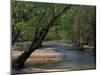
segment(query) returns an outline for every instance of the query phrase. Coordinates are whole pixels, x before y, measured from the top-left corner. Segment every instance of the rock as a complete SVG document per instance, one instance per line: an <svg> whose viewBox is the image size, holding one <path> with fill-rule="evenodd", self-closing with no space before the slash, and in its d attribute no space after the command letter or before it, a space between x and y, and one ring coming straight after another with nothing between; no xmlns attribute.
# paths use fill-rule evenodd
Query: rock
<svg viewBox="0 0 100 75"><path fill-rule="evenodd" d="M41 48L43 49L38 49L31 54L31 55L26 62L28 64L39 63L43 63L56 62L63 60L63 54L62 54L58 52L57 52L55 48ZM12 54L12 59L15 59L24 52L21 51L14 51L13 49Z"/></svg>

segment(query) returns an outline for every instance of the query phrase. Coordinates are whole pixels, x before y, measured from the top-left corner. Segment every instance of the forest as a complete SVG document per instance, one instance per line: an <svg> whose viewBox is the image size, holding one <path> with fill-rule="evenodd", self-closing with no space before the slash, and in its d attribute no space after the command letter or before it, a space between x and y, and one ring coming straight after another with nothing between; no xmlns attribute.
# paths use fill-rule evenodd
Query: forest
<svg viewBox="0 0 100 75"><path fill-rule="evenodd" d="M30 65L37 68L40 68L41 66L38 67L37 64L40 65L38 62L42 62L42 65L46 63L42 61L42 57L41 56L41 61L36 62L34 65L33 62L37 60L39 57L38 53L35 55L34 53L40 49L40 56L41 55L42 48L44 52L44 56L46 51L49 53L49 46L50 48L51 49L59 49L63 47L59 47L64 45L64 48L60 50L58 50L58 53L59 53L57 56L56 53L57 51L51 50L52 51L56 52L55 53L53 58L58 59L56 57L58 56L58 58L64 57L63 56L63 55L66 56L66 60L67 59L71 57L67 57L67 49L69 52L71 48L72 51L78 51L78 52L82 57L87 58L86 60L82 60L83 61L82 63L92 58L93 59L92 64L92 66L95 66L89 69L95 68L96 47L96 6L84 5L80 5L64 4L52 3L34 2L15 1L12 1L11 14L11 22L12 44L12 56L14 52L15 49L15 55L11 57L15 59L13 60L12 61L12 67L16 70L22 69L24 65L27 60L31 58L30 57L33 53L33 58L38 57L37 59L34 59L29 62L33 63ZM48 63L46 62L48 64L52 63L55 64L54 60L50 60L52 61L50 63L49 57L50 57L48 53L47 57ZM85 56L85 53L89 53L90 58L89 59ZM60 61L60 62L57 60L56 63L61 63L61 58ZM63 61L63 63L66 63L68 61ZM89 62L90 67L91 66L91 62ZM81 68L83 69L87 69L86 66L85 68ZM84 54L84 55L83 57L81 54ZM19 56L18 53L17 53L19 50ZM81 60L82 58L80 58L80 62ZM52 53L51 57L53 55ZM18 73L20 73L19 70ZM73 57L73 52L72 55ZM74 70L77 68L73 69ZM41 72L40 69L39 71ZM46 49L47 47L48 49ZM56 56L55 58L55 54ZM15 58L16 56L16 60ZM78 69L80 69L79 67ZM59 44L61 45L58 45ZM45 47L46 45L46 48ZM43 57L44 58L45 56ZM78 61L79 63L79 60ZM29 64L28 65L29 67Z"/></svg>

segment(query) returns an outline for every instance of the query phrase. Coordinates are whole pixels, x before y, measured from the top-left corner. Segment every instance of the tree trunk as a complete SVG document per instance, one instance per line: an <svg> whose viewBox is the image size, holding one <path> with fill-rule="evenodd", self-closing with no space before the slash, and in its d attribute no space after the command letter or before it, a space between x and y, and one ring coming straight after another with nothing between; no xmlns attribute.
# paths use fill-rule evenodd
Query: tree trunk
<svg viewBox="0 0 100 75"><path fill-rule="evenodd" d="M96 6L94 12L95 12L95 16L94 14L92 14L93 20L91 23L92 23L93 31L94 29L93 33L93 37L94 41L93 39L94 42L93 51L95 57L96 55ZM92 12L91 11L91 13L92 13Z"/></svg>
<svg viewBox="0 0 100 75"><path fill-rule="evenodd" d="M13 46L15 42L18 38L20 34L20 31L22 30L18 29L16 34L13 40L12 39L12 44Z"/></svg>
<svg viewBox="0 0 100 75"><path fill-rule="evenodd" d="M51 27L52 27L55 22L66 10L70 9L70 5L67 5L58 15L53 17L46 27L43 27L39 30L37 27L34 38L30 47L29 50L26 51L21 54L17 59L12 61L12 67L16 69L21 69L24 65L25 62L29 57L32 53L33 52L39 47L45 38L45 37L47 34L50 28Z"/></svg>
<svg viewBox="0 0 100 75"><path fill-rule="evenodd" d="M78 50L83 50L83 43L81 42L82 40L81 35L80 24L81 26L80 19L80 9L78 7L77 12L75 15L75 42L74 40L75 44L76 45Z"/></svg>

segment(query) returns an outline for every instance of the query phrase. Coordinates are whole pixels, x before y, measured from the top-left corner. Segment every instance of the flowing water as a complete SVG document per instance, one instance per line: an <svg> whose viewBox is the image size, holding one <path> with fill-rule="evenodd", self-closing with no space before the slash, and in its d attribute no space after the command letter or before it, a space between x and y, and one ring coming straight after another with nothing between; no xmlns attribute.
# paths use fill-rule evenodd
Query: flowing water
<svg viewBox="0 0 100 75"><path fill-rule="evenodd" d="M92 55L92 53L86 50L82 51L77 50L72 44L68 44L63 42L54 41L50 41L48 42L44 42L43 44L43 48L56 48L56 51L62 54L63 54L63 60L58 62L53 63L35 64L27 65L27 68L25 68L25 71L21 72L21 71L17 73L29 73L27 72L32 73L47 72L58 71L66 71L77 70L81 70L94 69L96 68L96 64L94 63L96 63L95 56Z"/></svg>
<svg viewBox="0 0 100 75"><path fill-rule="evenodd" d="M80 51L75 48L72 44L67 44L67 43L52 41L54 42L51 41L49 42L44 42L43 44L44 48L56 48L56 51L61 53L62 55L63 53L63 60L59 62L55 63L40 64L34 65L30 67L34 67L37 68L52 69L64 69L69 70L67 69L71 70L75 70L88 69L94 69L95 67L95 57L89 52L85 50L84 51Z"/></svg>

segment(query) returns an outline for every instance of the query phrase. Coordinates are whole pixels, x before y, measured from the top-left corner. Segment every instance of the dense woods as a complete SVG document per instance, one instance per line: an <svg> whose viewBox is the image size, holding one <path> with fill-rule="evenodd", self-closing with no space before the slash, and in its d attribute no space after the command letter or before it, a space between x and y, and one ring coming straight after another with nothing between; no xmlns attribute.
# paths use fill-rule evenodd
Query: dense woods
<svg viewBox="0 0 100 75"><path fill-rule="evenodd" d="M96 12L96 8L95 6L73 5L63 4L47 3L43 3L33 2L35 3L29 2L24 2L12 1L12 44L13 46L15 42L33 41L32 42L32 43L29 49L30 50L25 51L16 61L14 59L14 63L17 63L17 67L20 67L24 65L24 63L34 50L38 48L40 44L44 41L56 40L60 40L65 41L65 42L74 44L79 50L83 50L85 45L86 45L93 48L94 53L95 55L96 47ZM16 67L15 64L14 67Z"/></svg>

